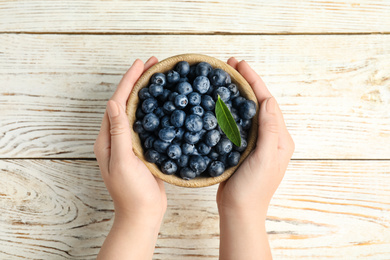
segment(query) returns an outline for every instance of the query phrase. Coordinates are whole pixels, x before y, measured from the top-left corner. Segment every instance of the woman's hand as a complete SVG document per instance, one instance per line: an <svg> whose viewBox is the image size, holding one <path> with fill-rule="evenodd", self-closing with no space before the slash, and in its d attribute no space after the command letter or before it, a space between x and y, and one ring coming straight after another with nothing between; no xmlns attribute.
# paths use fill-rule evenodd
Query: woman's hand
<svg viewBox="0 0 390 260"><path fill-rule="evenodd" d="M129 123L125 110L128 97L134 85L142 73L157 62L157 58L151 57L144 66L142 61L137 59L121 80L115 92L107 104L107 108L103 118L102 125L94 147L94 151L106 186L114 202L115 214L114 225L99 254L99 258L119 259L132 256L132 259L143 259L142 253L146 253L150 260L153 251L160 225L167 206L167 200L163 183L160 179L156 179L145 165L133 152L131 135ZM131 248L131 254L125 254ZM131 247L128 243L132 244L135 248ZM125 248L120 248L122 243ZM143 237L147 240L142 242ZM133 254L139 252L141 254Z"/></svg>

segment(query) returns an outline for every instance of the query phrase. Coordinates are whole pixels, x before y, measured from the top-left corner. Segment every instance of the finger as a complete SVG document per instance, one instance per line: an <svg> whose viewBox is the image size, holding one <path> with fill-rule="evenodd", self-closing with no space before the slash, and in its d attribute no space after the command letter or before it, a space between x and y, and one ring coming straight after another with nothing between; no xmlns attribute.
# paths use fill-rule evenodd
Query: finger
<svg viewBox="0 0 390 260"><path fill-rule="evenodd" d="M107 114L105 111L103 118L100 130L94 145L94 152L98 163L101 170L102 174L103 175L108 172L108 164L110 156L110 128L109 119Z"/></svg>
<svg viewBox="0 0 390 260"><path fill-rule="evenodd" d="M252 69L246 61L242 61L237 64L237 68L240 73L247 81L251 86L257 98L259 103L263 102L266 99L272 96L265 84L258 74Z"/></svg>
<svg viewBox="0 0 390 260"><path fill-rule="evenodd" d="M128 118L123 107L119 103L114 100L109 100L107 104L107 110L110 123L111 154L110 159L110 166L115 165L119 165L120 162L128 161L130 155L133 153L132 148L132 143Z"/></svg>
<svg viewBox="0 0 390 260"><path fill-rule="evenodd" d="M262 101L259 114L259 130L257 142L256 146L256 152L259 158L266 161L271 161L276 154L278 150L279 141L279 137L281 130L280 126L279 113L277 109L277 104L275 99L272 97Z"/></svg>
<svg viewBox="0 0 390 260"><path fill-rule="evenodd" d="M144 72L148 70L151 67L157 63L158 63L158 59L154 56L153 56L151 57L147 60L147 61L144 66Z"/></svg>
<svg viewBox="0 0 390 260"><path fill-rule="evenodd" d="M228 59L227 63L232 67L237 70L237 66L238 62L236 58L232 57Z"/></svg>
<svg viewBox="0 0 390 260"><path fill-rule="evenodd" d="M143 72L144 68L144 65L142 61L138 59L136 59L132 66L129 69L124 75L119 84L115 92L111 98L112 99L124 106L126 105L126 102L134 85Z"/></svg>

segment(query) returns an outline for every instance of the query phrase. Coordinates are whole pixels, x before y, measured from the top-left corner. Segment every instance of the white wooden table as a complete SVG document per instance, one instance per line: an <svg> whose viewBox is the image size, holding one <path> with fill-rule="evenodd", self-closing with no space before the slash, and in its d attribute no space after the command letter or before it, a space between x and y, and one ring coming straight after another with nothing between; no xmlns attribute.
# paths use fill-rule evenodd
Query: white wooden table
<svg viewBox="0 0 390 260"><path fill-rule="evenodd" d="M279 102L296 145L296 150L285 177L272 202L266 223L274 259L390 259L390 2L385 0L323 1L264 1L246 0L239 3L233 0L149 1L68 1L10 0L0 2L0 259L94 259L112 223L113 205L102 180L92 150L106 102L113 92L122 75L136 58L146 59L153 55L161 59L181 53L201 53L225 60L231 56L247 60L263 78ZM219 242L218 217L215 200L217 186L199 189L187 189L166 185L169 203L155 252L155 259L217 259Z"/></svg>

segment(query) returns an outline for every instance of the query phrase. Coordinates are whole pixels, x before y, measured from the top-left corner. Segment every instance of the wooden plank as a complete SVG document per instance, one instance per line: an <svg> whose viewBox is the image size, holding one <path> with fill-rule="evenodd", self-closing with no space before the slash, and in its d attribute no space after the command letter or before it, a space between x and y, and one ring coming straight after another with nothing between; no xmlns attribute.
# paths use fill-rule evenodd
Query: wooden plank
<svg viewBox="0 0 390 260"><path fill-rule="evenodd" d="M246 0L238 2L233 0L221 0L213 1L197 0L175 1L171 0L159 1L85 1L79 1L75 0L63 2L57 1L26 0L2 1L0 5L0 31L7 32L29 32L112 33L244 33L355 33L390 32L390 3L384 0L313 1L307 0L295 2L286 0L280 1L266 1Z"/></svg>
<svg viewBox="0 0 390 260"><path fill-rule="evenodd" d="M224 60L231 56L247 60L262 76L281 106L288 126L296 143L294 158L390 159L390 141L390 35L349 36L154 36L50 35L12 35L0 35L0 112L0 158L37 158L41 157L64 158L94 158L92 146L98 132L106 101L112 94L122 75L137 56L144 60L154 54L161 59L180 53L191 52L207 54Z"/></svg>
<svg viewBox="0 0 390 260"><path fill-rule="evenodd" d="M356 161L352 160L322 161L310 160L308 161L292 161L287 171L285 178L273 199L268 213L267 226L274 259L386 259L390 258L390 161L380 160ZM0 212L0 259L38 258L43 259L94 259L112 223L113 205L101 179L98 167L95 161L71 160L0 160ZM215 200L217 186L195 189L182 188L166 185L169 206L160 233L155 252L155 259L217 259L219 243L219 220Z"/></svg>

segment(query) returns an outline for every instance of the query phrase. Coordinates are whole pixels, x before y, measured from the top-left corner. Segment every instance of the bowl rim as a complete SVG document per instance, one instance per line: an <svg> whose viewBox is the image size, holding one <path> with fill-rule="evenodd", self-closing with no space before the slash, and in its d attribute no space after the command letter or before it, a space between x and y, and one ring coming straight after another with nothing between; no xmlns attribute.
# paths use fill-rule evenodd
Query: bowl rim
<svg viewBox="0 0 390 260"><path fill-rule="evenodd" d="M142 160L154 176L166 182L177 186L197 188L198 187L205 187L217 184L227 180L241 164L255 147L257 136L258 123L259 103L252 89L249 84L238 71L226 63L216 58L201 54L187 53L189 54L182 54L169 57L157 63L143 73L134 86L129 96L126 107L126 113L128 117L131 131L133 153ZM152 75L157 72L165 73L173 68L179 61L187 61L191 65L201 62L208 62L214 69L219 68L225 70L231 77L232 83L236 84L240 91L241 95L248 99L253 100L256 104L256 114L252 120L252 125L249 131L247 142L247 147L241 155L238 165L226 169L222 175L215 177L207 177L199 176L190 180L185 180L175 175L167 175L161 172L157 165L146 161L140 139L138 133L135 133L132 126L136 120L135 114L138 106L139 100L138 94L139 90L147 86Z"/></svg>

